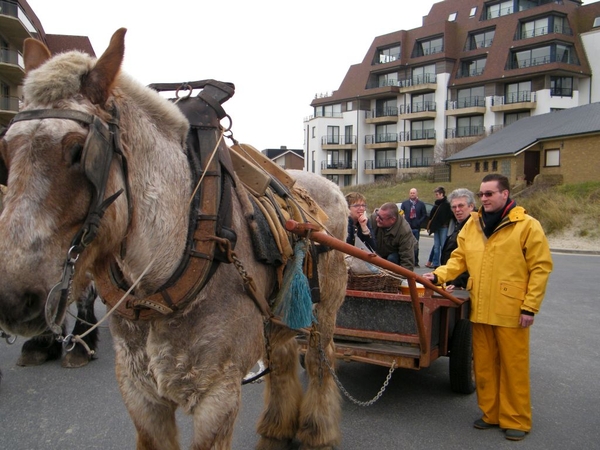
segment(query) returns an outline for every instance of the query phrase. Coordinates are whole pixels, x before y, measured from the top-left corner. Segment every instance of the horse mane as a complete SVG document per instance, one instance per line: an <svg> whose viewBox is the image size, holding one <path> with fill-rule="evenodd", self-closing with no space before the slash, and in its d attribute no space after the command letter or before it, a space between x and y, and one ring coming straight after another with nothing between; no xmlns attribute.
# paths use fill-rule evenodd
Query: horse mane
<svg viewBox="0 0 600 450"><path fill-rule="evenodd" d="M78 51L71 51L57 54L41 66L29 72L24 80L23 92L26 103L25 107L31 104L40 107L54 105L61 101L75 98L81 95L82 87L88 73L93 69L97 60L86 53ZM166 134L172 135L184 145L187 135L189 124L187 120L177 107L153 90L143 85L125 73L120 72L113 86L113 97L117 100L129 95L138 107L146 112L160 130Z"/></svg>

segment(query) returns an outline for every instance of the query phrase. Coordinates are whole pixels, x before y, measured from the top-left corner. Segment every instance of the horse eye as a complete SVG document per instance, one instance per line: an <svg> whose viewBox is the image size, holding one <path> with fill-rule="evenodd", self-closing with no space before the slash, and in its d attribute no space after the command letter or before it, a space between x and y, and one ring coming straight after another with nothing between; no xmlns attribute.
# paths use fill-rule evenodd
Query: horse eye
<svg viewBox="0 0 600 450"><path fill-rule="evenodd" d="M69 151L71 159L71 164L75 165L81 161L82 154L83 150L83 145L79 143L77 143L70 146Z"/></svg>

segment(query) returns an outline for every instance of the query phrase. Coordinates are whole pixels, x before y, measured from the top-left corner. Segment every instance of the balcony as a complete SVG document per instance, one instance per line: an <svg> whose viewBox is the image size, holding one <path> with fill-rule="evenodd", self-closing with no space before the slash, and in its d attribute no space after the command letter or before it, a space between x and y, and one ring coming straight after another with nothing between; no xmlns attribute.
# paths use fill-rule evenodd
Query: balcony
<svg viewBox="0 0 600 450"><path fill-rule="evenodd" d="M393 123L397 123L398 119L398 107L387 107L379 108L367 112L366 121L367 124L376 124Z"/></svg>
<svg viewBox="0 0 600 450"><path fill-rule="evenodd" d="M412 105L402 105L399 109L399 114L398 118L401 120L431 119L435 118L437 114L436 111L436 101L424 101L422 102L413 102Z"/></svg>
<svg viewBox="0 0 600 450"><path fill-rule="evenodd" d="M445 130L445 135L446 143L464 142L467 143L471 142L475 142L482 138L485 134L485 126L467 126L465 127L449 128Z"/></svg>
<svg viewBox="0 0 600 450"><path fill-rule="evenodd" d="M422 130L413 130L409 132L403 132L399 134L399 140L402 146L409 147L414 147L435 146L436 142L436 134L435 129L424 129Z"/></svg>
<svg viewBox="0 0 600 450"><path fill-rule="evenodd" d="M365 136L365 148L370 149L392 149L398 147L398 133L380 133L382 134L368 135Z"/></svg>
<svg viewBox="0 0 600 450"><path fill-rule="evenodd" d="M470 97L466 97L451 101L446 101L446 116L467 116L471 115L484 114L486 110L485 101L485 97L481 96L474 96Z"/></svg>
<svg viewBox="0 0 600 450"><path fill-rule="evenodd" d="M400 88L399 93L417 93L431 91L435 91L437 87L437 78L436 74L432 73L427 73L420 75L414 75L412 78L403 80L398 80L398 84Z"/></svg>
<svg viewBox="0 0 600 450"><path fill-rule="evenodd" d="M567 26L556 26L552 27L546 26L530 29L523 29L515 33L514 40L518 40L527 39L544 35L551 34L551 33L572 36L573 32L571 28Z"/></svg>
<svg viewBox="0 0 600 450"><path fill-rule="evenodd" d="M18 51L5 48L0 48L0 73L10 82L16 84L20 84L25 75L24 62L22 55Z"/></svg>
<svg viewBox="0 0 600 450"><path fill-rule="evenodd" d="M346 161L342 160L332 161L327 161L323 160L325 161L321 161L321 174L326 175L336 174L340 175L351 174L356 174L356 161L354 160Z"/></svg>
<svg viewBox="0 0 600 450"><path fill-rule="evenodd" d="M380 175L392 174L396 174L398 169L398 161L395 159L378 159L374 160L365 160L365 174Z"/></svg>
<svg viewBox="0 0 600 450"><path fill-rule="evenodd" d="M513 56L505 68L508 70L535 67L542 65L554 63L563 63L575 65L580 65L580 61L572 50L559 55L552 53L546 55L519 59Z"/></svg>
<svg viewBox="0 0 600 450"><path fill-rule="evenodd" d="M321 145L323 150L346 149L356 149L357 139L356 135L337 135L335 136L330 135L326 136L321 136Z"/></svg>
<svg viewBox="0 0 600 450"><path fill-rule="evenodd" d="M492 97L492 103L490 109L493 112L506 112L524 110L530 110L535 109L537 104L536 99L536 93L529 91L520 91L511 93L506 96L496 96Z"/></svg>
<svg viewBox="0 0 600 450"><path fill-rule="evenodd" d="M484 70L485 67L478 67L476 68L462 68L457 71L456 78L459 79L459 78L472 77L478 76L483 74Z"/></svg>
<svg viewBox="0 0 600 450"><path fill-rule="evenodd" d="M31 37L37 37L37 31L27 17L23 10L15 3L4 1L0 1L0 29L2 30L2 34L10 39L10 41L21 47L25 39Z"/></svg>

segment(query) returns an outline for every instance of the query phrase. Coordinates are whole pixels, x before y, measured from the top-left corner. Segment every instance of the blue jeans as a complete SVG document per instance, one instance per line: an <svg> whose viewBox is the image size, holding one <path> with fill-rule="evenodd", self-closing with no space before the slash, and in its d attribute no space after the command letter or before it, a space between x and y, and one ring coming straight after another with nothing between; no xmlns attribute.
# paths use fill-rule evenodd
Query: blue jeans
<svg viewBox="0 0 600 450"><path fill-rule="evenodd" d="M399 253L397 252L392 252L394 253L390 253L387 257L386 260L398 265L400 265L400 260Z"/></svg>
<svg viewBox="0 0 600 450"><path fill-rule="evenodd" d="M431 262L434 267L437 267L441 265L440 263L441 251L446 240L448 231L448 227L444 228L439 228L434 234L434 239L432 251L430 255L431 257Z"/></svg>
<svg viewBox="0 0 600 450"><path fill-rule="evenodd" d="M415 245L414 254L415 265L416 267L419 263L419 247L420 229L411 229L412 233L416 240L417 240L417 244Z"/></svg>

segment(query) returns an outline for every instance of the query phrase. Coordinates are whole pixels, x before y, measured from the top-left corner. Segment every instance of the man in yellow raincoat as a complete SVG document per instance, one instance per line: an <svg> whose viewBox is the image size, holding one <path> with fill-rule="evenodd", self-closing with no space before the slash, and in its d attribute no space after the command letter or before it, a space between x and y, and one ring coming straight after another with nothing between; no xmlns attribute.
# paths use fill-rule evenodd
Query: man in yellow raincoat
<svg viewBox="0 0 600 450"><path fill-rule="evenodd" d="M424 276L439 285L466 271L470 274L467 284L471 301L470 319L473 326L473 355L478 404L484 414L474 422L474 427L480 429L502 428L508 440L522 440L532 428L529 371L529 329L541 306L552 265L550 250L545 234L539 222L530 216L510 198L510 186L507 178L499 174L490 174L483 178L478 196L483 204L479 211L471 213L471 217L458 236L458 246L445 265Z"/></svg>

